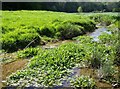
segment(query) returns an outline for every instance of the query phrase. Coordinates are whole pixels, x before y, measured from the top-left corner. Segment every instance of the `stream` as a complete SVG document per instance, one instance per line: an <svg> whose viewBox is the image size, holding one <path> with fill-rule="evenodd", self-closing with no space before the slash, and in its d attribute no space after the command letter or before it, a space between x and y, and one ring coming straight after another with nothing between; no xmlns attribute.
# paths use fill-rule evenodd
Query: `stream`
<svg viewBox="0 0 120 89"><path fill-rule="evenodd" d="M72 71L69 76L66 77L69 78L73 78L75 76L79 76L84 75L91 76L95 77L97 75L93 75L93 69L88 68L84 68L74 67L74 68L70 70ZM111 34L111 31L110 33L106 27L102 27L97 29L94 31L94 32L86 34L88 36L89 36L93 37L93 41L99 41L98 36L102 35L100 34L104 32L105 32L109 34ZM62 41L61 41L53 43L49 43L47 44L42 46L43 49L48 49L55 48L63 44L71 42L77 43L79 43L74 40L64 40ZM61 86L56 86L56 88L70 87L70 81L65 80L61 80L62 84ZM101 87L106 86L112 87L110 85L105 83L105 84L100 82L99 83L97 79L97 85L99 86L103 86Z"/></svg>
<svg viewBox="0 0 120 89"><path fill-rule="evenodd" d="M101 27L103 28L99 28L97 29L93 32L87 35L93 37L94 42L95 41L99 41L98 37L104 32L110 34L112 33L109 31L108 30L106 27Z"/></svg>
<svg viewBox="0 0 120 89"><path fill-rule="evenodd" d="M75 76L85 75L90 76L94 76L94 77L97 75L93 75L93 69L88 69L90 68L86 69L87 68L82 69L77 67L75 67L72 69L72 73L66 78L73 78ZM97 29L93 32L92 33L88 33L87 36L89 36L93 38L93 41L99 41L98 37L104 32L109 33L107 34L111 34L111 32L109 32L107 28L104 26L102 27ZM72 40L63 40L65 41L61 41L54 43L49 43L41 47L44 49L48 49L55 48L61 45L69 42L73 42L78 43L76 41ZM64 80L62 80L62 86L57 86L58 88L63 87L70 87L70 81ZM107 86L112 87L108 84L101 83L97 81L98 85L101 86Z"/></svg>
<svg viewBox="0 0 120 89"><path fill-rule="evenodd" d="M98 37L99 36L104 32L109 33L107 34L111 34L111 31L110 33L106 27L103 27L96 29L94 32L86 34L89 36L93 37L93 41L98 41L99 40ZM45 45L42 46L43 49L48 49L55 48L61 45L69 42L73 42L78 43L76 41L72 40L62 40L64 41L60 41L55 43L49 43Z"/></svg>

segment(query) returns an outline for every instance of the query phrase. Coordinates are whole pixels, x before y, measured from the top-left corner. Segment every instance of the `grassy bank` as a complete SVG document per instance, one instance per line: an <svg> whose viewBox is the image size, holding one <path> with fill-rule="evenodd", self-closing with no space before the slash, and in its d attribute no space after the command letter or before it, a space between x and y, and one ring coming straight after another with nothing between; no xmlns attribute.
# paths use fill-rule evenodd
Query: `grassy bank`
<svg viewBox="0 0 120 89"><path fill-rule="evenodd" d="M87 17L82 15L76 15L68 13L57 12L41 11L3 11L2 14L3 15L2 22L3 20L2 27L2 32L3 34L2 39L0 39L2 41L3 49L7 51L14 51L16 50L25 48L31 41L35 41L29 46L34 46L39 44L43 42L41 41L46 41L50 38L57 39L62 39L62 40L66 39L70 39L76 36L84 34L87 32L91 32L95 30L95 22ZM47 39L44 39L46 37ZM14 49L11 48L14 47Z"/></svg>
<svg viewBox="0 0 120 89"><path fill-rule="evenodd" d="M15 73L11 74L7 79L7 86L11 86L28 87L32 86L37 87L46 87L51 86L49 87L61 86L64 80L70 82L70 86L75 87L92 88L90 89L97 88L95 80L100 81L98 80L103 81L110 84L115 84L119 85L120 78L119 77L119 69L116 68L120 66L120 57L119 55L120 51L119 32L119 28L117 23L119 22L119 18L120 17L115 14L92 14L86 14L84 13L80 14L64 13L60 12L38 11L3 11L3 21L2 25L3 31L2 29L3 34L2 38L0 40L2 43L3 49L7 52L11 52L15 51L18 58L25 58L29 59L29 63L24 69L20 70L19 70ZM84 68L89 68L93 69L98 72L97 73L97 78L91 78L91 76L85 76L71 77L67 78L72 74L73 71L71 70L75 67ZM94 31L98 23L109 26L109 31L111 31L111 34L104 33L99 36L99 41L95 42L92 37L87 36L82 34L84 34ZM73 42L65 43L55 48L46 50L41 47L40 47L42 42L56 40L60 40L71 39L75 41L76 42ZM118 30L114 29L118 27Z"/></svg>

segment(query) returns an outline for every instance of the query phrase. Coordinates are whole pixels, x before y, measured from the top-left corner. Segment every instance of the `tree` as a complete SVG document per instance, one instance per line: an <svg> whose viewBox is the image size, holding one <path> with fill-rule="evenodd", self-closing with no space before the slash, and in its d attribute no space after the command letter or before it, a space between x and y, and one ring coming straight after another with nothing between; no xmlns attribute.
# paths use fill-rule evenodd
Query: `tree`
<svg viewBox="0 0 120 89"><path fill-rule="evenodd" d="M79 6L77 10L79 14L81 11L82 13L82 7Z"/></svg>

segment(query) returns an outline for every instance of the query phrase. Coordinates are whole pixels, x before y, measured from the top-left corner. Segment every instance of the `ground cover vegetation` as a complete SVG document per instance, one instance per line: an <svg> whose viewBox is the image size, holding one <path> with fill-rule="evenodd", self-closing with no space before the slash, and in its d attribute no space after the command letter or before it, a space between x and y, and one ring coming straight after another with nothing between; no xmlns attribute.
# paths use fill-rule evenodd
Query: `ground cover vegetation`
<svg viewBox="0 0 120 89"><path fill-rule="evenodd" d="M71 70L75 67L79 67L81 68L85 67L94 69L99 72L97 78L101 80L109 83L114 85L115 84L119 85L120 77L119 73L120 59L119 52L120 54L120 47L119 37L120 39L119 33L120 35L119 28L118 23L120 22L119 18L120 18L116 13L114 14L110 13L102 14L83 14L75 14L55 12L45 11L3 11L3 22L2 26L3 30L2 29L3 34L1 39L0 40L1 41L3 46L3 50L5 50L5 52L17 52L17 57L20 58L29 58L29 62L27 66L23 69L16 72L7 77L7 86L30 87L30 86L39 87L49 87L63 86L63 82L65 81L69 81L71 87L76 87L90 88L92 89L97 88L96 83L96 79L89 76L81 76L69 77L73 71ZM99 41L94 41L92 37L84 35L85 34L89 32L93 32L96 28L96 25L101 22L103 24L107 25L109 30L111 34L104 33L99 36ZM56 39L63 40L70 39L76 41L69 43L65 43L55 48L46 50L41 47L41 42L48 40L48 39L52 40ZM115 29L115 27L118 28L118 29ZM28 15L29 13L30 17Z"/></svg>
<svg viewBox="0 0 120 89"><path fill-rule="evenodd" d="M64 40L65 39L70 39L73 37L84 34L87 32L91 32L94 31L95 27L95 22L92 20L88 18L83 16L75 15L64 13L56 12L38 11L30 11L32 12L26 11L15 11L8 12L10 11L4 11L3 14L3 20L2 29L3 36L2 34L2 39L0 39L2 42L3 49L9 52L10 51L16 51L16 50L25 48L29 43L31 43L30 46L34 46L40 44L45 41L47 41L47 39L44 39L45 36L51 38L55 38ZM30 17L28 15L29 13ZM12 18L14 19L11 19Z"/></svg>

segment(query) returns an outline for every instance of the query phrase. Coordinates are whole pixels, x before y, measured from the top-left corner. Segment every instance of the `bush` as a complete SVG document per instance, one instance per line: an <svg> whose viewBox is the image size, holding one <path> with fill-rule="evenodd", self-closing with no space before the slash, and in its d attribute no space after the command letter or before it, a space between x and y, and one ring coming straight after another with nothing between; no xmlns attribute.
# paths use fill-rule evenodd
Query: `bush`
<svg viewBox="0 0 120 89"><path fill-rule="evenodd" d="M90 18L99 23L101 23L101 25L103 25L104 27L104 25L108 26L114 23L116 19L115 18L119 17L111 14L93 14L95 15L91 15Z"/></svg>
<svg viewBox="0 0 120 89"><path fill-rule="evenodd" d="M51 26L42 26L40 29L40 35L44 35L50 37L54 37L55 33L55 28Z"/></svg>
<svg viewBox="0 0 120 89"><path fill-rule="evenodd" d="M120 40L118 40L117 44L115 46L115 58L114 63L118 66L120 66Z"/></svg>
<svg viewBox="0 0 120 89"><path fill-rule="evenodd" d="M99 38L99 42L104 44L111 45L117 42L117 40L116 40L118 35L116 33L114 34L103 33L97 38Z"/></svg>
<svg viewBox="0 0 120 89"><path fill-rule="evenodd" d="M87 18L83 18L85 19L81 19L77 21L77 20L72 21L71 23L75 25L78 25L84 27L83 32L83 34L87 32L91 32L95 30L96 26L95 27L96 23L94 21Z"/></svg>
<svg viewBox="0 0 120 89"><path fill-rule="evenodd" d="M94 50L91 60L91 64L92 68L100 68L101 64L101 59L102 61L101 57L102 59L100 52L96 52L96 50Z"/></svg>
<svg viewBox="0 0 120 89"><path fill-rule="evenodd" d="M37 32L33 30L23 29L20 30L20 29L16 30L15 31L4 34L0 40L2 43L2 48L7 51L10 52L16 51L16 50L25 48L30 42L33 42L29 45L31 46L35 46L40 43L40 37L38 33L35 33Z"/></svg>
<svg viewBox="0 0 120 89"><path fill-rule="evenodd" d="M57 36L62 39L70 39L76 36L83 34L82 32L83 28L83 27L77 25L73 25L70 23L63 23L65 24L61 24L56 27L57 32L56 35Z"/></svg>
<svg viewBox="0 0 120 89"><path fill-rule="evenodd" d="M77 8L78 13L82 12L82 7L78 7L78 10Z"/></svg>
<svg viewBox="0 0 120 89"><path fill-rule="evenodd" d="M109 59L107 59L104 63L100 69L100 70L102 74L102 76L100 76L111 83L116 80L115 78L116 72L117 74L117 71L114 65L113 66L113 62Z"/></svg>

